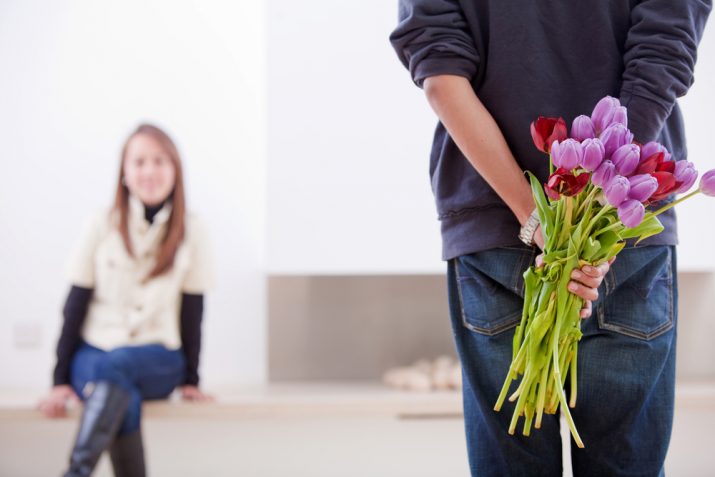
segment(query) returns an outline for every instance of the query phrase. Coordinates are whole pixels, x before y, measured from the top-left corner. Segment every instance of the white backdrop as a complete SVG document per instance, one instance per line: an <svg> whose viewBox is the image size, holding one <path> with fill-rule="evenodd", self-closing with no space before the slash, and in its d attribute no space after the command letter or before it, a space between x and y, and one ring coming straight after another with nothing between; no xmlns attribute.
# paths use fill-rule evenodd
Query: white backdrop
<svg viewBox="0 0 715 477"><path fill-rule="evenodd" d="M269 8L268 40L269 50L268 83L269 87L268 256L270 273L289 274L408 273L443 272L438 223L430 189L428 160L435 119L421 91L413 85L389 44L388 37L397 20L397 1L367 0L362 2L270 0Z"/></svg>
<svg viewBox="0 0 715 477"><path fill-rule="evenodd" d="M63 269L68 254L78 237L77 229L93 211L110 205L118 168L120 147L127 134L141 121L157 122L175 138L185 163L189 207L203 217L211 232L217 272L217 288L207 296L202 376L207 385L265 379L265 297L263 276L265 239L265 11L260 1L204 1L136 0L119 2L3 0L0 9L0 165L0 386L49 386L55 342L61 321L61 308L68 289ZM14 346L17 333L33 342L24 347Z"/></svg>
<svg viewBox="0 0 715 477"><path fill-rule="evenodd" d="M698 61L696 66L695 83L685 97L680 102L685 119L689 153L688 158L700 172L715 168L715 153L712 143L714 133L712 115L715 110L715 92L712 87L715 82L715 15L711 15L698 52ZM715 207L715 198L698 195L676 207L679 220L679 229L680 245L678 249L679 268L683 270L700 271L715 271L715 249L712 245L712 238L715 234L715 224L713 220Z"/></svg>
<svg viewBox="0 0 715 477"><path fill-rule="evenodd" d="M270 0L269 5L268 43L269 47L269 130L268 263L271 274L301 274L444 273L445 267L440 258L439 226L429 185L428 158L436 119L421 91L415 87L390 46L387 37L397 22L397 1L367 0L362 2ZM715 157L709 142L712 136L711 114L715 109L715 94L711 86L715 77L715 34L711 23L701 49L696 84L684 102L690 145L690 157L702 170L715 167ZM715 199L698 197L678 208L681 219L680 265L682 269L715 269L715 250L698 238L715 234L715 224L699 219L715 206Z"/></svg>

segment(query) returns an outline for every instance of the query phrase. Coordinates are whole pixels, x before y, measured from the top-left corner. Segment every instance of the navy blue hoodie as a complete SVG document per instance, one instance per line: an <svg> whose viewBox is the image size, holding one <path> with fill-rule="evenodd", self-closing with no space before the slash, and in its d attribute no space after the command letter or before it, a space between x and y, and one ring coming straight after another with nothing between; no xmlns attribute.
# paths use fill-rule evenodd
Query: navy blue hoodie
<svg viewBox="0 0 715 477"><path fill-rule="evenodd" d="M530 134L529 124L539 116L562 116L569 123L580 114L590 115L597 101L607 95L617 97L628 110L629 128L640 143L657 140L666 146L676 160L686 159L683 121L676 101L692 85L697 46L712 5L711 0L565 0L399 0L399 24L389 38L400 59L409 70L415 83L421 87L425 77L443 74L458 75L469 79L478 97L494 117L521 169L533 171L544 183L548 175L548 157L534 147ZM444 259L495 247L520 244L518 238L519 224L513 213L466 159L440 122L436 128L430 162L431 180L442 230ZM659 217L665 228L663 233L645 240L642 244L677 244L675 213L672 209Z"/></svg>

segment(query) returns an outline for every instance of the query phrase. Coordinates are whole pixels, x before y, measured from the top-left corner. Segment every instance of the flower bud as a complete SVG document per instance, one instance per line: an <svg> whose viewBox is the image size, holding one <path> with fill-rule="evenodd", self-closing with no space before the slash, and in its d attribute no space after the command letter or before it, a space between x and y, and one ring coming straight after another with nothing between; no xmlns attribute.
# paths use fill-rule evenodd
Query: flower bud
<svg viewBox="0 0 715 477"><path fill-rule="evenodd" d="M600 138L604 146L605 152L605 157L610 159L611 155L619 148L624 145L632 143L633 135L626 127L619 123L617 123L610 126L604 131L601 133Z"/></svg>
<svg viewBox="0 0 715 477"><path fill-rule="evenodd" d="M640 155L640 148L635 144L627 144L618 148L612 155L611 160L616 167L618 174L625 176L632 174L636 169L638 167Z"/></svg>
<svg viewBox="0 0 715 477"><path fill-rule="evenodd" d="M571 137L579 141L589 138L595 138L595 133L594 126L592 122L590 117L582 115L575 118L572 124L571 133Z"/></svg>
<svg viewBox="0 0 715 477"><path fill-rule="evenodd" d="M640 202L644 202L650 198L653 193L658 189L658 182L655 177L649 174L638 174L640 175L635 175L629 178L630 187L628 197L630 199L638 200Z"/></svg>
<svg viewBox="0 0 715 477"><path fill-rule="evenodd" d="M604 160L601 164L592 175L591 180L592 183L597 186L603 188L609 183L616 174L615 165L609 160Z"/></svg>
<svg viewBox="0 0 715 477"><path fill-rule="evenodd" d="M605 195L608 203L617 208L622 202L628 198L630 184L627 178L619 175L617 175L609 182L605 188Z"/></svg>
<svg viewBox="0 0 715 477"><path fill-rule="evenodd" d="M611 125L616 109L621 106L619 100L610 96L606 96L597 103L592 113L591 118L597 134L606 130Z"/></svg>
<svg viewBox="0 0 715 477"><path fill-rule="evenodd" d="M562 168L566 170L571 170L579 166L582 160L583 152L580 142L573 139L567 139L561 142L555 140L551 148L551 158L553 163L556 168Z"/></svg>
<svg viewBox="0 0 715 477"><path fill-rule="evenodd" d="M715 196L715 168L703 174L701 178L699 188L702 193L709 196Z"/></svg>
<svg viewBox="0 0 715 477"><path fill-rule="evenodd" d="M698 174L694 167L694 164L685 160L680 160L675 163L675 168L673 174L676 182L681 183L673 193L679 194L687 191L690 189L697 179Z"/></svg>
<svg viewBox="0 0 715 477"><path fill-rule="evenodd" d="M627 128L627 110L624 106L620 106L616 108L613 116L611 124L621 124Z"/></svg>
<svg viewBox="0 0 715 477"><path fill-rule="evenodd" d="M582 143L583 152L582 167L589 171L595 171L600 166L604 159L605 151L602 142L597 138L587 138Z"/></svg>
<svg viewBox="0 0 715 477"><path fill-rule="evenodd" d="M630 199L623 202L618 208L617 212L619 218L624 225L629 228L633 228L639 225L643 220L645 213L645 206L640 202L634 199Z"/></svg>
<svg viewBox="0 0 715 477"><path fill-rule="evenodd" d="M647 143L641 147L641 155L640 160L643 161L660 152L664 153L663 161L667 161L671 159L671 155L665 147L659 143L654 141L652 141Z"/></svg>
<svg viewBox="0 0 715 477"><path fill-rule="evenodd" d="M549 153L552 143L557 140L563 140L567 138L567 130L565 122L562 118L557 118L539 117L536 121L532 122L530 128L533 141L536 147L543 152Z"/></svg>

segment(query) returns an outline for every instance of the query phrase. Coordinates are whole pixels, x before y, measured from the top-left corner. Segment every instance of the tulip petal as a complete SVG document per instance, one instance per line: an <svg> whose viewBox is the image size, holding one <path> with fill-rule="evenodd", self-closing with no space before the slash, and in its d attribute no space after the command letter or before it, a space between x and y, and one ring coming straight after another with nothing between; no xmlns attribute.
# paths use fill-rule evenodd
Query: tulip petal
<svg viewBox="0 0 715 477"><path fill-rule="evenodd" d="M658 152L649 156L644 160L640 162L635 172L637 174L651 173L656 171L657 165L664 160L664 152Z"/></svg>

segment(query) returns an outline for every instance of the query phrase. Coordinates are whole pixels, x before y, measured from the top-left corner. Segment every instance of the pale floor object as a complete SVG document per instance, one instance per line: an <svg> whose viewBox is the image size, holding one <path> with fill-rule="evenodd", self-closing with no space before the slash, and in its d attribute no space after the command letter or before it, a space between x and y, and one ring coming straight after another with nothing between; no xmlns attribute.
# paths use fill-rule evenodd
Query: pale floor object
<svg viewBox="0 0 715 477"><path fill-rule="evenodd" d="M336 398L326 399L322 403L333 408L325 414L304 408L291 414L287 411L288 399L281 409L273 408L281 417L236 413L223 416L215 412L181 413L172 416L150 411L145 422L145 431L150 475L154 477L210 476L275 477L283 476L312 477L334 476L347 477L367 476L386 477L453 477L469 475L461 417L400 419L386 414L387 406L381 405L377 414L339 416ZM17 414L0 413L0 477L34 477L59 475L65 464L70 442L76 430L76 421L72 419L50 421ZM710 431L715 425L715 403L710 389L679 388L675 425L666 467L668 477L715 477L715 455L712 451ZM105 457L95 475L102 477L112 476ZM348 399L352 392L338 390L339 399ZM418 400L428 400L430 395L421 395ZM381 399L374 397L370 407ZM372 393L363 393L362 400ZM564 476L572 475L567 468Z"/></svg>

